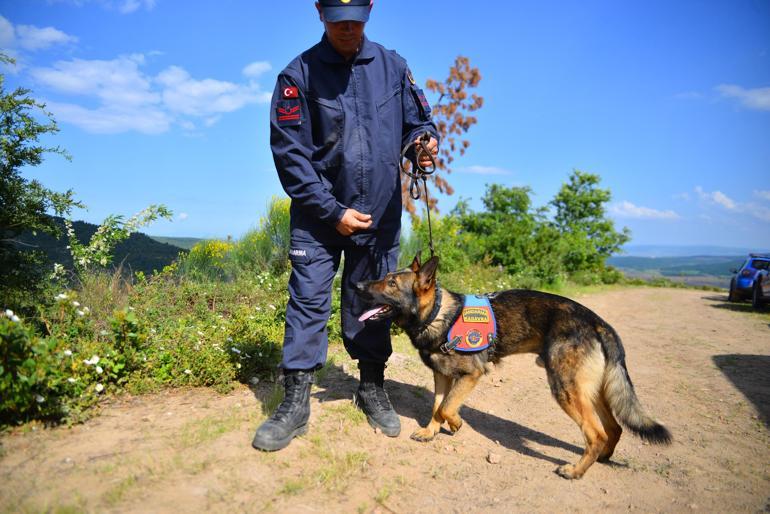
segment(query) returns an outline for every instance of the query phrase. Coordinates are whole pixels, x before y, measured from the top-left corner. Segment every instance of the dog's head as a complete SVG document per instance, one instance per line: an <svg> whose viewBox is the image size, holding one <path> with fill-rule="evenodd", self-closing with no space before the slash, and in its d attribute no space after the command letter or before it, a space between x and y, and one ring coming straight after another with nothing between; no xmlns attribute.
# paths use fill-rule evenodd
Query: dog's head
<svg viewBox="0 0 770 514"><path fill-rule="evenodd" d="M356 284L357 292L372 307L361 315L359 320L366 322L390 318L397 324L403 327L410 323L418 322L432 310L435 297L436 273L439 261L435 255L422 265L419 251L410 266L402 270L389 273L381 280L360 282Z"/></svg>

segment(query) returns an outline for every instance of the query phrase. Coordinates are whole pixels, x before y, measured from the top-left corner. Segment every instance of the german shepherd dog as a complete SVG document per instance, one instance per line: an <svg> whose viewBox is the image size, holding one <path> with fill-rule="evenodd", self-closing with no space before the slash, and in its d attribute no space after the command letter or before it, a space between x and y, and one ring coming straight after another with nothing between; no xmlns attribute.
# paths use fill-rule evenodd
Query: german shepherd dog
<svg viewBox="0 0 770 514"><path fill-rule="evenodd" d="M672 439L670 432L646 413L636 395L626 367L624 351L620 338L612 327L589 309L567 298L541 292L525 290L508 290L489 295L497 324L497 336L493 350L487 349L472 353L458 352L441 348L452 325L462 311L463 296L440 287L435 279L439 260L436 255L422 265L419 252L409 267L386 275L382 280L357 283L357 293L374 307L359 318L366 321L390 318L407 333L424 363L434 372L435 392L432 417L428 425L414 432L410 437L418 441L431 441L446 421L453 434L463 426L459 409L479 380L489 370L488 363L497 363L501 358L518 353L534 353L538 355L536 362L545 369L552 394L560 406L580 427L586 442L585 452L576 464L563 464L555 472L568 479L579 479L595 461L609 462L623 431L618 421L642 439L655 444L669 444Z"/></svg>

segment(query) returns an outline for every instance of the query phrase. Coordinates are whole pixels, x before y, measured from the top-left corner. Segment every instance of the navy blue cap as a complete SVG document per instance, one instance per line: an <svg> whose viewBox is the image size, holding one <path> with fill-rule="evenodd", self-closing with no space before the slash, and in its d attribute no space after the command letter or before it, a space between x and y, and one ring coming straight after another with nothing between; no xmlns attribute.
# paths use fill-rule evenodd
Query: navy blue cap
<svg viewBox="0 0 770 514"><path fill-rule="evenodd" d="M373 1L371 0L319 0L325 21L333 22L350 21L367 22Z"/></svg>

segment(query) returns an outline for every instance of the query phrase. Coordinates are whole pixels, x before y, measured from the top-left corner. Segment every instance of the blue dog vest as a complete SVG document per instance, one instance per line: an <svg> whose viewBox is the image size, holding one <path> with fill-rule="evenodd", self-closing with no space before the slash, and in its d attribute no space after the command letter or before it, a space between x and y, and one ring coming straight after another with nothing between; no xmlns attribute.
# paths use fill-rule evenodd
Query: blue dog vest
<svg viewBox="0 0 770 514"><path fill-rule="evenodd" d="M463 309L447 335L447 342L440 347L446 353L452 350L464 352L477 352L488 348L496 340L497 328L494 313L488 298L482 295L465 295Z"/></svg>

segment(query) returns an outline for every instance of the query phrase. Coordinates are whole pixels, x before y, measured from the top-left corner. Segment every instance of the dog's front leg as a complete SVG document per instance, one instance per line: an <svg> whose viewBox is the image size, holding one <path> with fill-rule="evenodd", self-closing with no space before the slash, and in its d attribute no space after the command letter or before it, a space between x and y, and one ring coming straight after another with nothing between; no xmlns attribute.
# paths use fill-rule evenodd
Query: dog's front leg
<svg viewBox="0 0 770 514"><path fill-rule="evenodd" d="M467 374L456 380L440 408L440 415L448 424L453 434L461 428L463 422L459 414L459 409L477 384L482 372Z"/></svg>
<svg viewBox="0 0 770 514"><path fill-rule="evenodd" d="M432 440L437 432L439 432L444 419L441 414L441 406L445 398L452 386L453 379L434 370L434 402L431 420L428 425L415 431L411 436L411 438L418 441L425 442Z"/></svg>

